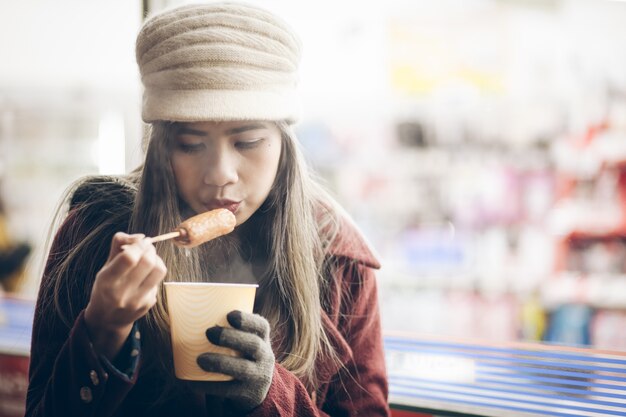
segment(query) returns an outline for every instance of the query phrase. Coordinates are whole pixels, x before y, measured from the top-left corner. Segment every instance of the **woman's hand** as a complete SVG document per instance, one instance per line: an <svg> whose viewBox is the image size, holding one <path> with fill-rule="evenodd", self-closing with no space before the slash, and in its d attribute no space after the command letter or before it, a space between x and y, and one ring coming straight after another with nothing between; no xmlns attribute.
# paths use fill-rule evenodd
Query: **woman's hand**
<svg viewBox="0 0 626 417"><path fill-rule="evenodd" d="M259 315L234 310L227 315L227 320L233 328L215 326L206 330L207 337L211 343L239 351L244 357L234 357L216 353L204 353L198 356L197 361L198 365L207 372L217 372L232 376L235 380L223 382L194 382L194 386L206 394L227 399L230 405L241 411L249 411L260 405L267 395L272 379L274 367L274 357L269 340L270 326L266 319Z"/></svg>
<svg viewBox="0 0 626 417"><path fill-rule="evenodd" d="M130 332L135 321L145 315L156 302L159 284L165 276L167 270L163 261L157 254L154 245L141 234L129 235L118 231L113 237L108 260L97 274L92 290L90 300L85 311L85 321L95 349L99 353L112 360L119 352Z"/></svg>

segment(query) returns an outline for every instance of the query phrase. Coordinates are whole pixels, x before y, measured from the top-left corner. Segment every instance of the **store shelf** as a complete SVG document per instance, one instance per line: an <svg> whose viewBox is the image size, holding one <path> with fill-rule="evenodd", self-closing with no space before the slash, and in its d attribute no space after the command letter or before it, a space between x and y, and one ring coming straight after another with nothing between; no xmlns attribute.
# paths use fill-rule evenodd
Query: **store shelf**
<svg viewBox="0 0 626 417"><path fill-rule="evenodd" d="M575 230L567 233L563 238L567 241L579 241L602 240L626 239L626 227L621 227L615 229L606 231L590 230Z"/></svg>
<svg viewBox="0 0 626 417"><path fill-rule="evenodd" d="M17 417L24 416L26 395L28 384L28 373L30 344L32 323L35 306L34 300L14 297L8 297L0 294L0 417Z"/></svg>
<svg viewBox="0 0 626 417"><path fill-rule="evenodd" d="M582 304L597 309L615 309L626 310L626 274L608 275L597 274L590 276L584 276L575 273L571 274L563 273L547 281L542 287L542 300L544 305L548 308L553 308L560 305L569 304Z"/></svg>
<svg viewBox="0 0 626 417"><path fill-rule="evenodd" d="M385 345L390 383L390 403L442 415L470 415L500 417L504 415L513 417L548 416L564 417L578 415L613 416L626 414L626 356L625 352L529 343L497 343L481 340L439 338L426 335L386 334Z"/></svg>

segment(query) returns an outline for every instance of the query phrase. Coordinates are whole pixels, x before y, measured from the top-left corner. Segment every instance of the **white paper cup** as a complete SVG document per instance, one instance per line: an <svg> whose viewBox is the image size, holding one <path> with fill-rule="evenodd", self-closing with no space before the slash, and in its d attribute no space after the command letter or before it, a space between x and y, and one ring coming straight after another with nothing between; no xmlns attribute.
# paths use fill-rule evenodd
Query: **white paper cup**
<svg viewBox="0 0 626 417"><path fill-rule="evenodd" d="M209 381L227 381L233 378L227 375L207 372L199 367L196 360L201 353L213 352L235 356L240 355L231 349L217 346L209 342L206 336L206 330L216 325L230 328L225 315L234 310L252 313L257 285L252 284L178 282L164 282L168 308L175 373L177 378L186 380Z"/></svg>

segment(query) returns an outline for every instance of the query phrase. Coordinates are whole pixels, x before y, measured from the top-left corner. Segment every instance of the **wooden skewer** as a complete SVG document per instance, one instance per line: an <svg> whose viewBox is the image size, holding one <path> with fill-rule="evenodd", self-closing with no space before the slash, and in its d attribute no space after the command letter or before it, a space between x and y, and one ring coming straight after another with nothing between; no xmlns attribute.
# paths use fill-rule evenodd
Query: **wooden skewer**
<svg viewBox="0 0 626 417"><path fill-rule="evenodd" d="M178 237L182 234L178 231L174 231L167 233L163 234L153 237L147 238L152 242L158 242Z"/></svg>

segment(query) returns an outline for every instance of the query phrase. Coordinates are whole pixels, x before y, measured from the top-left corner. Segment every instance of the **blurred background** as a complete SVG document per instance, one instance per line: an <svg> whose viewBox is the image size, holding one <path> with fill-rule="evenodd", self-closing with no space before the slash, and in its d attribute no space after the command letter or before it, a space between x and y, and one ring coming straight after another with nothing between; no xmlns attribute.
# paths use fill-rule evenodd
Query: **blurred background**
<svg viewBox="0 0 626 417"><path fill-rule="evenodd" d="M376 249L384 266L378 275L384 331L501 341L538 341L626 350L626 23L626 2L603 0L445 0L329 1L247 0L278 12L298 30L304 44L301 78L304 117L296 128L309 160ZM121 174L134 168L142 159L141 89L134 57L134 40L145 13L184 1L74 0L0 0L0 273L5 292L28 298L36 296L49 226L63 190L75 179L88 174Z"/></svg>

